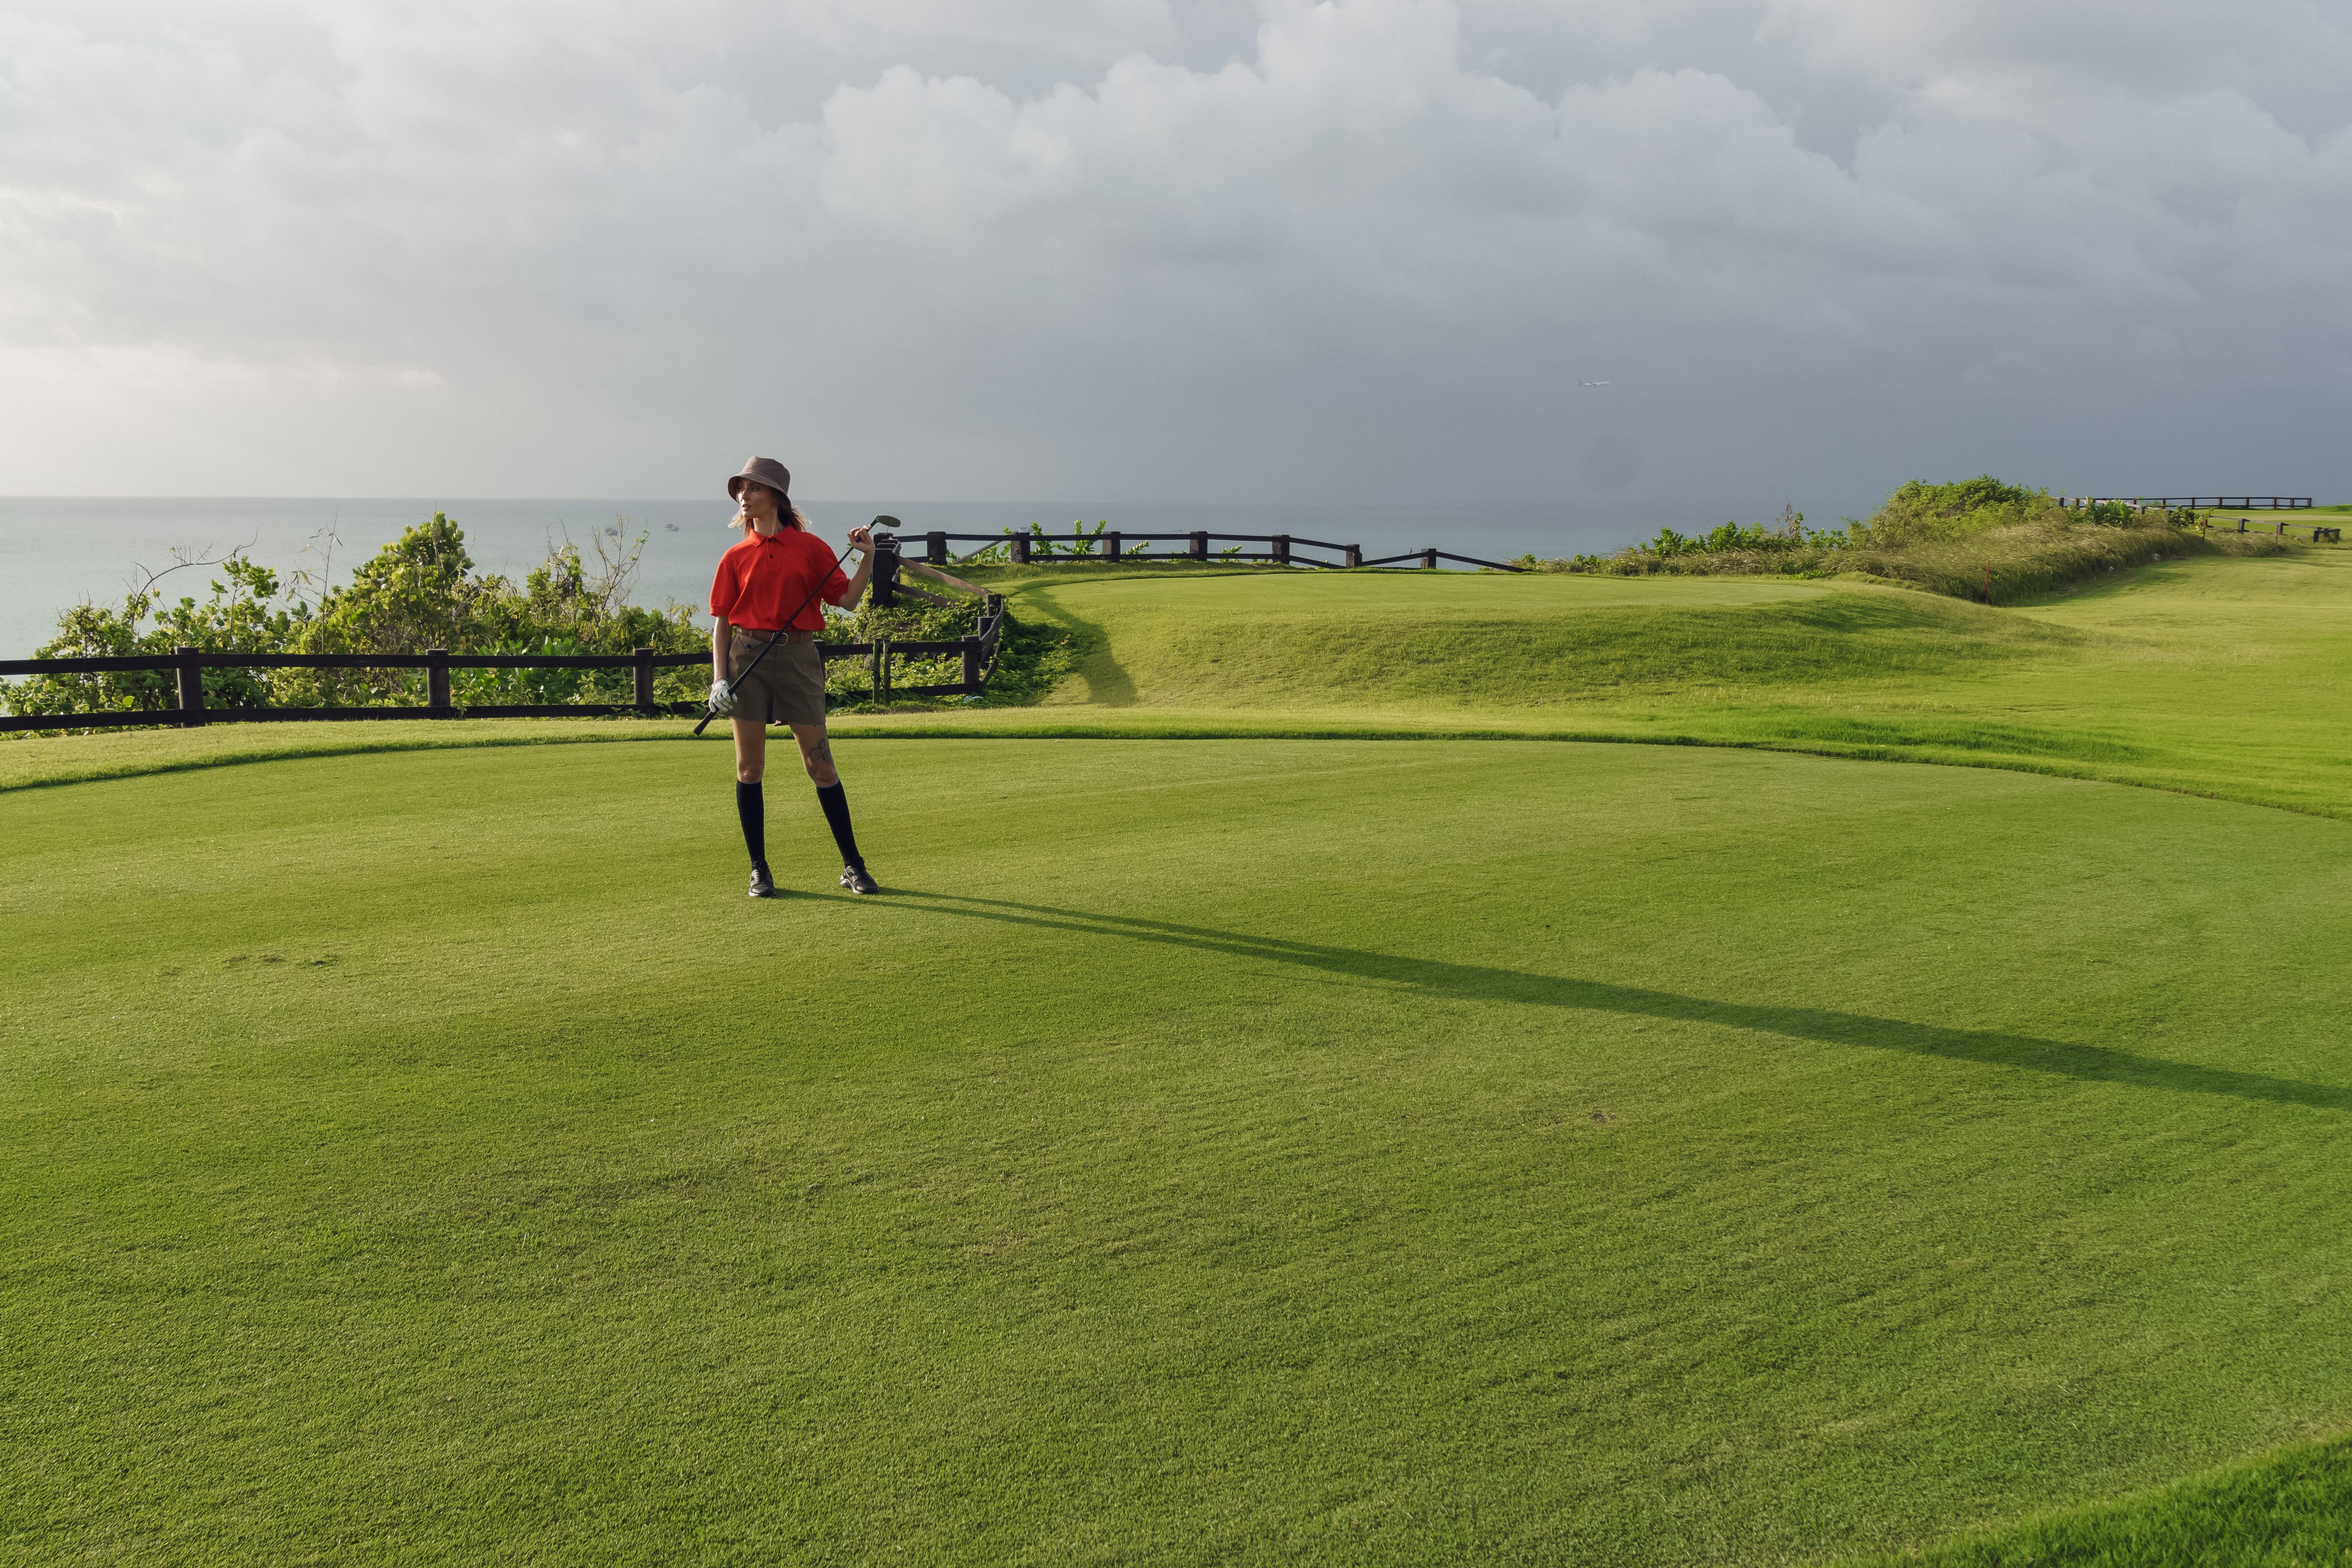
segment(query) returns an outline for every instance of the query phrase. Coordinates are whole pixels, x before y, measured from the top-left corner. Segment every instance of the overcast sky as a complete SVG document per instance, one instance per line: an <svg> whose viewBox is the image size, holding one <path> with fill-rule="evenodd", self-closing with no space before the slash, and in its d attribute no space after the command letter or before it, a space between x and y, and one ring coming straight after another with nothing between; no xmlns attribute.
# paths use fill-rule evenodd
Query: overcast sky
<svg viewBox="0 0 2352 1568"><path fill-rule="evenodd" d="M1901 479L1996 472L2065 492L2256 488L2352 499L2352 0L0 0L0 492L19 494L699 495L754 450L784 458L806 495L1689 506L1703 516L1861 510Z"/></svg>

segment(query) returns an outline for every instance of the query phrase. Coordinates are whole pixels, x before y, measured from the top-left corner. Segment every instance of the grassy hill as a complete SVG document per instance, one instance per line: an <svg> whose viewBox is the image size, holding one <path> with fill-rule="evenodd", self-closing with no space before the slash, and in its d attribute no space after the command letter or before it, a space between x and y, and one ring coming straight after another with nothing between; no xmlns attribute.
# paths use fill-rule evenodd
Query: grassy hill
<svg viewBox="0 0 2352 1568"><path fill-rule="evenodd" d="M2352 809L2352 757L2339 739L2352 724L2352 547L2319 546L2261 560L2204 555L2142 568L2027 606L1990 608L1892 586L1727 577L1609 577L1400 573L1340 574L1061 565L973 572L1012 597L1019 616L1067 630L1085 648L1076 675L1035 706L840 717L837 731L866 735L1174 737L1496 736L1759 746L1839 756L1998 767L2159 787L2338 816ZM673 727L619 721L219 727L194 732L0 743L0 786L287 752L675 736Z"/></svg>
<svg viewBox="0 0 2352 1568"><path fill-rule="evenodd" d="M1465 733L1772 746L1837 755L2007 767L2162 787L2335 815L2352 813L2352 754L2340 742L2352 721L2352 548L2321 546L2263 560L2203 555L2137 569L2023 608L1989 608L1897 587L1740 578L1522 576L1401 573L1325 577L1254 573L1163 578L1085 567L1036 567L1000 583L1023 615L1071 628L1091 644L1078 678L1037 708L861 718L850 727L940 733L1166 735Z"/></svg>
<svg viewBox="0 0 2352 1568"><path fill-rule="evenodd" d="M1289 576L1255 573L1158 581L1141 574L1021 581L1011 587L1021 610L1086 634L1094 646L1077 681L1054 700L1087 706L1235 710L1426 710L1443 714L1514 712L1602 697L1738 687L1937 675L2045 649L2067 635L1951 600L1897 591L1856 591L1804 582L1471 575L1463 574Z"/></svg>
<svg viewBox="0 0 2352 1568"><path fill-rule="evenodd" d="M11 960L0 1008L0 1561L1626 1563L2314 1561L2352 1506L2341 1447L2294 1447L2352 1428L2345 1211L2352 1183L2342 750L2343 558L2323 549L2268 562L2190 561L2021 611L1846 585L1581 578L1027 575L1018 604L1097 639L1081 678L1036 709L876 717L837 747L886 899L837 897L814 805L779 777L769 815L784 901L742 900L723 744L675 723L259 726L0 744L0 941ZM1875 767L1770 747L1971 757L2000 768ZM1580 730L1723 745L1560 744ZM2102 770L2176 789L2125 789L2032 769ZM1272 739L1280 728L1454 741Z"/></svg>

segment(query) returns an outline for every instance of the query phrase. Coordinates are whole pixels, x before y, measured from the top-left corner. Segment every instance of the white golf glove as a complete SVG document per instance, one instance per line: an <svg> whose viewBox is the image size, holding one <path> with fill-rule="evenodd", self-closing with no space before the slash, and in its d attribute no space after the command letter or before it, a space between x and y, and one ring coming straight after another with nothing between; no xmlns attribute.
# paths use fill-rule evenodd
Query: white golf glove
<svg viewBox="0 0 2352 1568"><path fill-rule="evenodd" d="M709 698L709 710L715 716L722 717L730 713L736 705L736 697L728 680L713 680Z"/></svg>

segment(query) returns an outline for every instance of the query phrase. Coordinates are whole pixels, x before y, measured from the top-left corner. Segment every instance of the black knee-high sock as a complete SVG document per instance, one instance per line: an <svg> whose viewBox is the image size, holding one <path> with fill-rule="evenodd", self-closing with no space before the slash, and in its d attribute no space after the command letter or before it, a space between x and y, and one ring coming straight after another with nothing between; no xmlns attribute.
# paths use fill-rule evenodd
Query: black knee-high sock
<svg viewBox="0 0 2352 1568"><path fill-rule="evenodd" d="M861 866L863 862L856 843L844 786L838 781L834 785L818 787L815 793L845 864Z"/></svg>
<svg viewBox="0 0 2352 1568"><path fill-rule="evenodd" d="M759 782L744 783L739 781L736 786L736 800L743 835L751 862L755 866L764 866L764 814L762 787Z"/></svg>

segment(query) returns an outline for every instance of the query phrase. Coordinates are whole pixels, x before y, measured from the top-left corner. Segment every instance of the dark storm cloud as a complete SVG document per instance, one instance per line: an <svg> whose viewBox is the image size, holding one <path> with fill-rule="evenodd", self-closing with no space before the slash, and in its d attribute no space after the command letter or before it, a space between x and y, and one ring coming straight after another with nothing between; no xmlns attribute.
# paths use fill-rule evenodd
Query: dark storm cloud
<svg viewBox="0 0 2352 1568"><path fill-rule="evenodd" d="M1855 509L1905 476L1998 470L2058 489L2347 488L2339 423L2352 325L2337 275L2352 228L2352 146L2341 104L2352 36L2341 10L2263 0L2235 7L1775 0L1747 5L1386 0L1171 8L1150 0L815 5L90 5L0 13L0 489L22 491L689 493L750 449L783 450L818 492L1192 499L1636 499L1713 512Z"/></svg>

